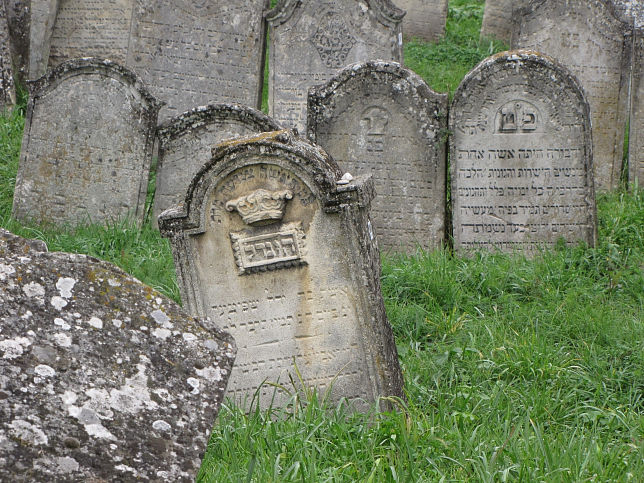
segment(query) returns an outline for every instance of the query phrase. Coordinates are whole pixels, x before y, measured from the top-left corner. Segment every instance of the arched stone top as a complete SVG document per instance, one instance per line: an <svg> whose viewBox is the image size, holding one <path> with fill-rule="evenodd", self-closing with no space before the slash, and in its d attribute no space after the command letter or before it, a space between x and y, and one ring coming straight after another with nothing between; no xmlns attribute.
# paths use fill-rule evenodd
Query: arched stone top
<svg viewBox="0 0 644 483"><path fill-rule="evenodd" d="M333 159L321 148L296 135L292 130L282 130L223 142L214 148L211 160L203 166L193 179L188 189L184 203L178 207L167 210L159 216L159 224L162 235L167 237L180 236L184 233L194 235L205 232L205 207L209 192L218 182L238 168L254 164L275 164L290 170L304 182L321 204L326 212L336 212L344 205L356 204L367 207L373 196L373 184L370 179L364 180L360 179L346 183L340 181L343 173Z"/></svg>
<svg viewBox="0 0 644 483"><path fill-rule="evenodd" d="M377 60L355 63L346 67L324 85L311 87L308 96L308 138L315 141L315 132L316 120L327 110L333 99L338 93L346 90L349 86L368 78L376 79L382 77L384 82L394 79L405 84L405 89L409 89L407 98L413 100L419 107L418 112L422 112L423 99L433 99L446 97L446 94L435 93L419 75L396 62Z"/></svg>
<svg viewBox="0 0 644 483"><path fill-rule="evenodd" d="M145 110L154 113L155 118L158 111L165 103L156 99L148 90L139 76L133 71L113 61L88 57L69 60L52 69L36 80L28 82L28 87L32 98L41 97L56 88L62 82L72 77L98 73L114 79L127 86L134 95L145 106Z"/></svg>
<svg viewBox="0 0 644 483"><path fill-rule="evenodd" d="M392 25L401 22L406 13L389 0L364 0L375 12L379 21L385 25ZM279 0L275 7L270 10L266 13L266 18L269 24L273 27L278 26L288 21L298 7L302 7L302 0ZM307 1L316 1L314 0L304 0Z"/></svg>
<svg viewBox="0 0 644 483"><path fill-rule="evenodd" d="M268 132L282 129L280 125L270 117L260 111L244 105L235 103L218 103L197 107L165 122L159 126L157 133L161 146L191 130L219 121L231 120L241 122L257 132Z"/></svg>

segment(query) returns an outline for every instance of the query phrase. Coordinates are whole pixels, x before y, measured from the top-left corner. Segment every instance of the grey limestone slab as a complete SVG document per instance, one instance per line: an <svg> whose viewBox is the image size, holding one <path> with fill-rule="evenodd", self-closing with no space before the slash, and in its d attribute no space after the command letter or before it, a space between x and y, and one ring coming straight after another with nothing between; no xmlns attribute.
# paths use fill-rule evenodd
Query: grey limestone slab
<svg viewBox="0 0 644 483"><path fill-rule="evenodd" d="M511 39L514 24L518 18L518 11L520 7L527 4L529 0L486 0L484 13L480 35L482 39L492 37L509 43Z"/></svg>
<svg viewBox="0 0 644 483"><path fill-rule="evenodd" d="M445 239L446 201L445 197L446 165L447 95L434 92L418 75L396 63L379 61L353 64L342 70L326 84L309 90L308 127L309 138L321 146L333 157L343 170L353 175L373 175L376 192L371 211L380 248L389 251L404 251L412 253L418 248L431 249L440 247Z"/></svg>
<svg viewBox="0 0 644 483"><path fill-rule="evenodd" d="M12 108L16 101L14 79L12 64L12 59L10 45L10 36L8 27L7 16L4 4L0 2L0 111Z"/></svg>
<svg viewBox="0 0 644 483"><path fill-rule="evenodd" d="M160 105L147 91L134 73L111 62L92 59L76 59L62 64L31 85L31 96L28 106L13 204L13 215L23 221L57 225L111 222L129 216L139 224L143 221L144 209L158 109Z"/></svg>
<svg viewBox="0 0 644 483"><path fill-rule="evenodd" d="M299 377L306 388L316 388L320 397L335 405L344 397L360 411L382 396L403 397L403 382L392 332L386 317L380 286L380 260L369 216L369 206L374 190L370 178L343 179L337 164L318 147L294 135L293 131L278 131L225 142L216 147L211 160L196 174L187 192L184 206L165 211L159 218L160 232L171 240L183 304L192 314L212 317L236 338L238 353L227 395L244 408L288 405L290 394L270 384L280 383L287 391L301 390Z"/></svg>
<svg viewBox="0 0 644 483"><path fill-rule="evenodd" d="M402 63L402 19L404 12L396 7L388 0L280 0L267 15L270 31L269 66L269 113L277 122L286 127L296 128L301 132L306 132L307 90L312 86L325 83L342 67L356 62L376 59L391 60Z"/></svg>
<svg viewBox="0 0 644 483"><path fill-rule="evenodd" d="M428 42L435 42L439 40L444 36L448 9L448 4L447 0L395 0L394 3L399 7L406 12L403 22L403 33L405 38L419 38Z"/></svg>
<svg viewBox="0 0 644 483"><path fill-rule="evenodd" d="M14 75L22 81L26 80L28 75L29 57L30 21L31 15L31 0L4 0L10 37L10 47L14 70Z"/></svg>
<svg viewBox="0 0 644 483"><path fill-rule="evenodd" d="M194 481L225 391L235 355L233 338L216 328L211 321L190 317L176 304L112 265L87 256L63 253L47 253L43 243L21 239L0 229L0 422L0 480L9 482L58 481Z"/></svg>
<svg viewBox="0 0 644 483"><path fill-rule="evenodd" d="M268 116L254 109L239 104L223 103L198 107L164 123L158 130L159 148L154 206L154 222L162 212L183 202L188 186L201 166L210 160L212 147L225 140L251 134L279 130L280 126Z"/></svg>
<svg viewBox="0 0 644 483"><path fill-rule="evenodd" d="M453 206L453 237L455 250L465 252L481 249L522 252L530 256L542 249L553 247L562 240L569 245L582 241L593 247L596 240L596 212L593 185L590 109L579 82L569 70L553 59L531 51L512 51L495 55L483 61L465 77L457 90L450 110L452 202Z"/></svg>
<svg viewBox="0 0 644 483"><path fill-rule="evenodd" d="M629 80L632 42L632 27L618 18L613 4L608 0L533 0L517 13L519 20L512 38L512 47L538 51L555 58L573 72L581 83L590 104L592 117L595 188L604 191L616 188L621 177L624 137L628 107L628 84Z"/></svg>
<svg viewBox="0 0 644 483"><path fill-rule="evenodd" d="M633 61L632 69L631 92L630 132L629 139L629 185L634 186L636 182L639 187L644 186L644 29L636 29L634 38Z"/></svg>
<svg viewBox="0 0 644 483"><path fill-rule="evenodd" d="M59 0L41 0L33 2L31 6L30 18L29 57L29 67L28 78L33 81L44 75L47 69L50 50L52 32L54 28L59 4Z"/></svg>

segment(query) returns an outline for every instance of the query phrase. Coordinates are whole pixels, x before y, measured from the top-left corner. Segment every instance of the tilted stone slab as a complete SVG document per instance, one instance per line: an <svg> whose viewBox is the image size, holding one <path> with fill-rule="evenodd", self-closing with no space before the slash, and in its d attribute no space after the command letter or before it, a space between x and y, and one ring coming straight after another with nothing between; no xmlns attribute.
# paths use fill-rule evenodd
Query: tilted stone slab
<svg viewBox="0 0 644 483"><path fill-rule="evenodd" d="M555 60L530 51L515 51L498 54L483 61L465 77L455 94L450 112L453 225L454 248L458 251L493 249L506 252L521 251L529 255L556 244L561 238L569 245L582 241L594 246L596 239L596 214L592 174L592 153L589 107L580 84L572 74Z"/></svg>
<svg viewBox="0 0 644 483"><path fill-rule="evenodd" d="M147 2L139 2L133 19L132 38L128 54L127 64L141 76L155 96L168 104L160 113L160 120L165 121L195 107L217 102L234 102L257 108L261 107L261 91L263 84L265 37L264 11L268 8L268 0L193 1L189 0L154 0Z"/></svg>
<svg viewBox="0 0 644 483"><path fill-rule="evenodd" d="M553 57L572 71L580 81L590 104L593 129L594 172L596 189L604 191L617 187L621 176L624 138L628 105L628 88L632 42L632 27L617 18L614 6L607 0L533 0L516 14L520 20L513 35L512 47L536 50Z"/></svg>
<svg viewBox="0 0 644 483"><path fill-rule="evenodd" d="M412 252L420 246L425 249L440 247L445 238L446 201L445 197L446 163L447 95L435 93L418 75L396 63L374 61L348 66L324 86L313 88L309 91L308 127L310 139L324 148L344 170L355 176L373 174L376 192L371 212L380 249Z"/></svg>
<svg viewBox="0 0 644 483"><path fill-rule="evenodd" d="M31 98L29 102L13 204L13 215L20 220L41 223L64 224L102 223L129 216L140 224L143 220L153 142L159 104L147 91L134 73L111 62L92 59L78 59L61 65L31 85Z"/></svg>
<svg viewBox="0 0 644 483"><path fill-rule="evenodd" d="M94 57L102 59L109 59L125 66L128 51L133 10L136 0L59 0L59 5L54 27L51 34L48 67L50 69L66 61L81 57Z"/></svg>
<svg viewBox="0 0 644 483"><path fill-rule="evenodd" d="M10 47L11 55L13 60L14 74L22 81L26 80L28 75L29 57L29 47L31 7L31 0L4 0L10 38Z"/></svg>
<svg viewBox="0 0 644 483"><path fill-rule="evenodd" d="M59 4L59 0L39 0L33 2L31 6L30 32L29 47L29 79L37 79L45 74L47 68L50 50L50 46L51 38L54 27Z"/></svg>
<svg viewBox="0 0 644 483"><path fill-rule="evenodd" d="M43 252L44 247L0 231L0 426L0 481L194 481L225 391L235 355L234 340L207 320L195 319L185 314L179 306L110 264L82 255Z"/></svg>
<svg viewBox="0 0 644 483"><path fill-rule="evenodd" d="M270 28L269 69L269 113L277 122L286 127L295 127L301 132L306 132L307 93L310 87L327 82L339 69L356 62L376 59L391 60L403 63L401 22L404 12L396 7L388 0L330 0L314 1L282 0L266 15Z"/></svg>
<svg viewBox="0 0 644 483"><path fill-rule="evenodd" d="M373 183L366 177L344 184L339 167L320 149L286 130L222 143L214 152L212 158L192 180L183 207L164 212L159 219L161 234L171 239L183 304L191 313L211 316L236 338L239 351L227 394L248 409L256 391L261 399L260 407L286 405L289 396L269 384L278 383L293 390L288 375L299 385L298 370L305 386L315 388L332 403L346 397L361 410L381 396L403 396L403 382L391 329L387 320L380 288L380 261L369 217L369 204L373 194Z"/></svg>
<svg viewBox="0 0 644 483"><path fill-rule="evenodd" d="M16 101L14 79L12 65L12 58L10 50L10 37L7 20L7 17L4 4L0 1L0 112L5 109L11 109Z"/></svg>
<svg viewBox="0 0 644 483"><path fill-rule="evenodd" d="M182 202L190 183L201 166L210 160L212 147L224 140L251 134L279 130L280 126L269 117L257 110L238 104L217 104L199 107L167 122L158 129L159 149L154 207L154 222L162 211L175 206Z"/></svg>
<svg viewBox="0 0 644 483"><path fill-rule="evenodd" d="M396 0L394 3L399 7L406 12L403 22L403 31L405 38L419 38L428 42L434 42L440 40L444 35L448 9L448 4L447 0Z"/></svg>
<svg viewBox="0 0 644 483"><path fill-rule="evenodd" d="M488 38L492 37L509 43L512 36L513 26L518 18L516 14L521 6L527 5L528 0L486 0L484 13L480 35L482 39Z"/></svg>
<svg viewBox="0 0 644 483"><path fill-rule="evenodd" d="M629 185L634 186L636 182L640 187L644 186L644 29L637 29L635 35L634 50L632 71L630 124L629 145Z"/></svg>

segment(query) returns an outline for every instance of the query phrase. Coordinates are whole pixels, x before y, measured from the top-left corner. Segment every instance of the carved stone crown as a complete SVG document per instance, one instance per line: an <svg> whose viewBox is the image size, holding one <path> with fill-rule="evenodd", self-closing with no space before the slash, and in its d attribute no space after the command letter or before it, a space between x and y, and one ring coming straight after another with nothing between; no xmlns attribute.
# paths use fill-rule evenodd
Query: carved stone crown
<svg viewBox="0 0 644 483"><path fill-rule="evenodd" d="M263 189L259 189L249 194L227 202L226 209L231 212L237 210L244 222L249 225L259 225L268 224L283 218L286 201L292 199L293 195L290 190L274 191L268 191Z"/></svg>

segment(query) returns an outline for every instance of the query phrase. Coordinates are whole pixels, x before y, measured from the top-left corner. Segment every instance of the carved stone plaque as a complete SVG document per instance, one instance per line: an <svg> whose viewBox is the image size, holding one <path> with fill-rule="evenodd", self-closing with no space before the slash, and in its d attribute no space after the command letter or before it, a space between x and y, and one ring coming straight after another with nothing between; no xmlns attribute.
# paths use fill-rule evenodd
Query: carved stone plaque
<svg viewBox="0 0 644 483"><path fill-rule="evenodd" d="M65 224L102 223L130 216L140 224L143 220L153 141L159 104L144 88L134 73L111 62L88 59L78 59L62 64L33 84L27 114L14 196L13 215L20 220L42 223Z"/></svg>
<svg viewBox="0 0 644 483"><path fill-rule="evenodd" d="M617 18L615 10L609 0L533 0L515 15L519 19L512 40L512 48L531 49L552 56L572 71L580 81L590 104L593 129L593 143L595 188L605 191L617 187L621 174L628 96L629 67L632 38L632 27Z"/></svg>
<svg viewBox="0 0 644 483"><path fill-rule="evenodd" d="M373 59L393 60L402 63L402 43L401 20L404 13L387 0L372 0L368 2L358 2L354 0L328 0L301 2L297 0L284 0L268 13L267 18L271 27L269 57L269 113L283 126L294 127L304 133L306 129L307 90L312 86L326 82L341 68L351 63Z"/></svg>
<svg viewBox="0 0 644 483"><path fill-rule="evenodd" d="M228 396L248 409L256 391L261 400L253 403L262 406L287 404L288 394L270 384L278 383L292 390L289 375L296 382L298 370L305 386L316 388L321 396L328 390L329 400L336 402L343 397L363 408L383 395L402 396L402 380L392 333L386 317L379 284L380 264L368 213L373 186L369 178L359 178L348 184L338 185L341 173L336 164L320 149L286 131L221 143L215 150L212 159L196 175L189 187L184 207L164 212L159 218L160 232L171 240L184 306L192 313L211 317L234 336L238 347L237 361L228 386Z"/></svg>
<svg viewBox="0 0 644 483"><path fill-rule="evenodd" d="M194 107L216 102L234 102L257 108L261 105L261 89L263 85L265 33L263 14L269 0L232 1L154 0L139 3L133 21L131 45L129 51L127 65L139 74L155 96L167 103L160 113L159 119L163 121L176 116Z"/></svg>
<svg viewBox="0 0 644 483"><path fill-rule="evenodd" d="M568 245L583 241L593 246L596 238L596 222L592 172L592 155L589 108L579 83L569 71L553 60L530 51L511 51L488 58L467 75L456 92L450 113L453 217L453 236L455 250L495 249L506 252L519 251L529 254L554 245L562 238Z"/></svg>
<svg viewBox="0 0 644 483"><path fill-rule="evenodd" d="M154 207L154 223L161 212L182 202L189 184L200 167L210 159L212 147L224 140L251 134L277 130L281 128L271 118L256 110L239 104L217 104L196 108L164 123L158 130L159 150Z"/></svg>
<svg viewBox="0 0 644 483"><path fill-rule="evenodd" d="M344 170L354 176L372 174L377 194L372 205L372 215L380 249L401 250L412 252L418 247L426 249L439 247L445 238L446 141L443 137L447 126L447 95L434 93L420 77L396 63L373 61L348 66L325 85L310 90L309 97L309 138L327 150Z"/></svg>
<svg viewBox="0 0 644 483"><path fill-rule="evenodd" d="M396 0L394 3L399 7L406 12L403 22L403 31L404 37L409 39L416 37L428 42L434 42L439 40L444 36L448 9L448 4L447 0Z"/></svg>
<svg viewBox="0 0 644 483"><path fill-rule="evenodd" d="M55 23L50 42L49 69L67 60L82 57L93 57L112 60L125 65L129 45L132 15L135 0L60 0Z"/></svg>

